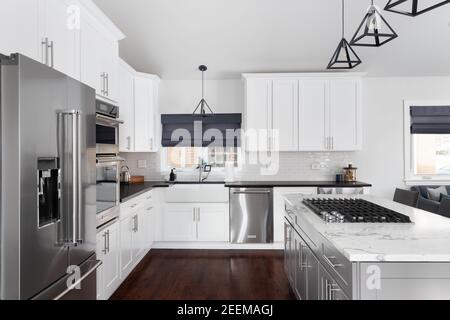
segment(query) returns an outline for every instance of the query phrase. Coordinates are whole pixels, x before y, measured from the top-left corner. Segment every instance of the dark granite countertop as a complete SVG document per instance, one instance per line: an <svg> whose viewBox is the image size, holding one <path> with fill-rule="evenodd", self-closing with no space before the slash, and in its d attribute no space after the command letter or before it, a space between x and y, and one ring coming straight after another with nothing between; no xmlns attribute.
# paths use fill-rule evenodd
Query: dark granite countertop
<svg viewBox="0 0 450 320"><path fill-rule="evenodd" d="M211 184L224 184L225 187L230 188L260 188L283 187L312 187L335 188L351 188L370 187L373 185L363 182L347 183L345 182L339 183L332 181L239 181L233 182L211 181L201 183L206 185ZM201 184L197 181L178 181L174 182L160 181L149 181L144 183L132 184L121 184L120 191L120 201L125 202L131 199L155 188L167 188L173 185Z"/></svg>
<svg viewBox="0 0 450 320"><path fill-rule="evenodd" d="M238 181L234 182L225 183L225 186L231 188L247 188L252 187L256 188L281 187L310 187L333 188L352 188L371 187L372 185L367 183L361 182L350 183L346 182L324 181Z"/></svg>
<svg viewBox="0 0 450 320"><path fill-rule="evenodd" d="M120 187L120 200L121 202L125 202L133 198L153 189L154 188L168 187L171 186L167 183L163 181L153 181L149 182L140 183L132 184L124 184L122 183Z"/></svg>

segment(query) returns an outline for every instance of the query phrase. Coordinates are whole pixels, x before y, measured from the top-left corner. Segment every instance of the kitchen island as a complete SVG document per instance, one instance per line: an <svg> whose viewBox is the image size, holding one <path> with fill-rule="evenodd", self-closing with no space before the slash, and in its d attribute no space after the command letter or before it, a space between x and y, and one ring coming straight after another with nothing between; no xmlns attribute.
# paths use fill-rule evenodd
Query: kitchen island
<svg viewBox="0 0 450 320"><path fill-rule="evenodd" d="M303 203L302 195L286 195L285 200L286 204L285 225L285 259L286 271L298 299L450 299L450 219L390 201L367 196L357 197L409 217L412 223L327 223ZM316 196L315 198L330 198L330 196ZM342 196L333 196L334 199Z"/></svg>

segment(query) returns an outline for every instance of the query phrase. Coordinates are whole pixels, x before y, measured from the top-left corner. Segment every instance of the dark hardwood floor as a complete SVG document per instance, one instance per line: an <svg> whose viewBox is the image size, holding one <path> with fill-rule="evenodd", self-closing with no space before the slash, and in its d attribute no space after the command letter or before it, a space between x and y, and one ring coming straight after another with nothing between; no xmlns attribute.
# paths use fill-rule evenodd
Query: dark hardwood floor
<svg viewBox="0 0 450 320"><path fill-rule="evenodd" d="M288 281L283 268L283 251L248 251L184 250L152 250L135 269L111 298L113 300L291 300L295 298L290 289Z"/></svg>

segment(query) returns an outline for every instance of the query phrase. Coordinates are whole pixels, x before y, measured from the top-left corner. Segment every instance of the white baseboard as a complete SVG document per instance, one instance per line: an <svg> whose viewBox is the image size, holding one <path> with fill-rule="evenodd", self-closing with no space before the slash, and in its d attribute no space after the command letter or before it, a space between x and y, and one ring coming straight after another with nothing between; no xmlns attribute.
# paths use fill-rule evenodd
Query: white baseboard
<svg viewBox="0 0 450 320"><path fill-rule="evenodd" d="M152 248L153 249L167 249L206 250L284 250L284 243L279 242L271 244L234 244L227 242L154 242Z"/></svg>

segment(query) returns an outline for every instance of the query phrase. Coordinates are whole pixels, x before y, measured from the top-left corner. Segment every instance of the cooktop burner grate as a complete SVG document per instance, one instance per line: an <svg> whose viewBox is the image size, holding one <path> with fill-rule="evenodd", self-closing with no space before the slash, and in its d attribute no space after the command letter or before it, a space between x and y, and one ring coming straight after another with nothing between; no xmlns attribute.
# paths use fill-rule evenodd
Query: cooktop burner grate
<svg viewBox="0 0 450 320"><path fill-rule="evenodd" d="M407 216L386 208L365 200L363 199L306 199L302 202L314 212L327 222L334 223L411 223L411 219Z"/></svg>

